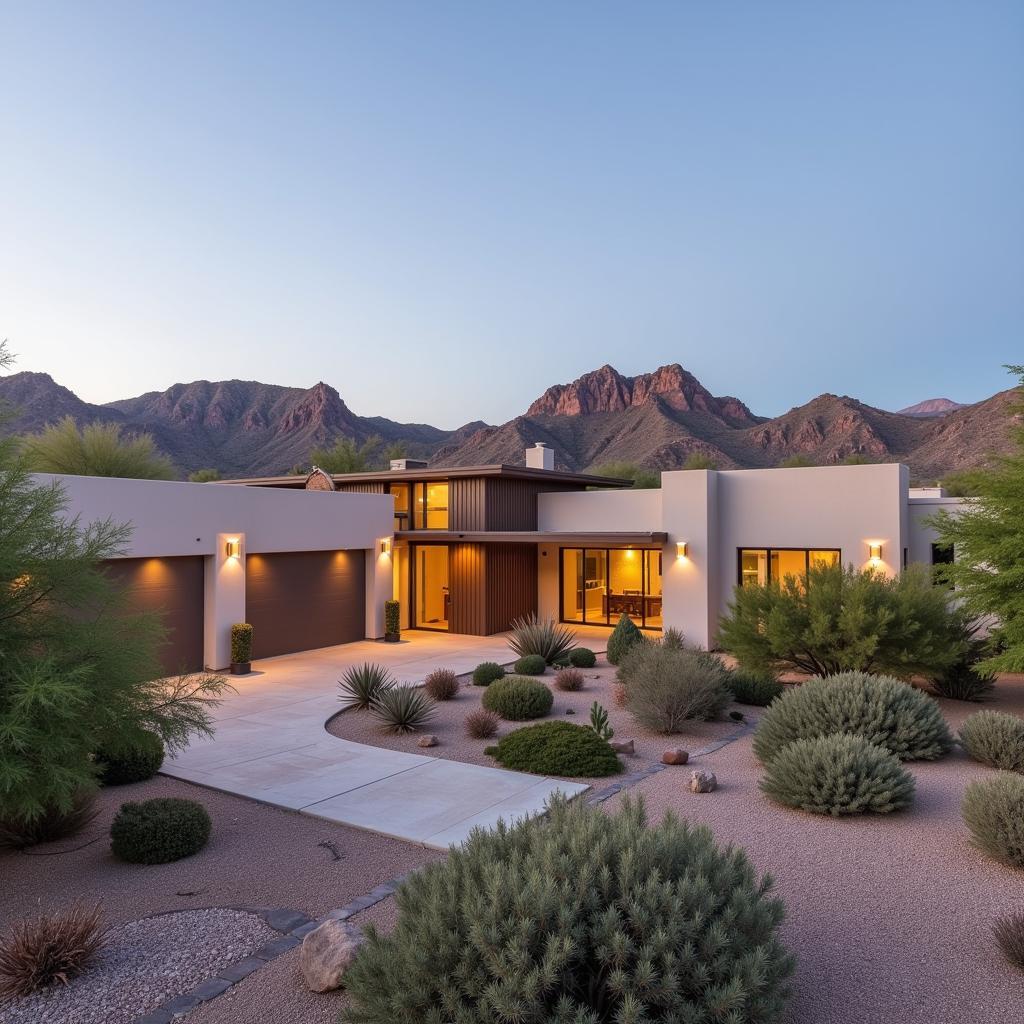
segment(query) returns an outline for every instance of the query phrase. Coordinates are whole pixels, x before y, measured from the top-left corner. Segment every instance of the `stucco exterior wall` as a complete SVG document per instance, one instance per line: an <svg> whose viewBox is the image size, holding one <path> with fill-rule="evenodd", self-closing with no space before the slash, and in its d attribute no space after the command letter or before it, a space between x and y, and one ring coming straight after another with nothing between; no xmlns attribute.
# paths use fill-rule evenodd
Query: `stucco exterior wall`
<svg viewBox="0 0 1024 1024"><path fill-rule="evenodd" d="M927 565L931 565L931 545L937 538L937 531L928 521L940 512L944 512L955 515L964 503L964 499L940 496L916 497L912 495L908 502L909 538L909 556L911 561L921 562Z"/></svg>

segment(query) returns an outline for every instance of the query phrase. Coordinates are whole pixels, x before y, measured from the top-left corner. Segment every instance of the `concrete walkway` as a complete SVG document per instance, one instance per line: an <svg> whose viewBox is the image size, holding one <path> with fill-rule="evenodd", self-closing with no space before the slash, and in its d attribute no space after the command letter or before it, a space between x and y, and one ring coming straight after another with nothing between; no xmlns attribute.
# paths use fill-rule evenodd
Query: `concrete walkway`
<svg viewBox="0 0 1024 1024"><path fill-rule="evenodd" d="M461 675L487 659L507 664L514 657L503 636L485 637L409 632L398 645L367 641L256 662L251 676L232 678L237 689L214 714L218 725L213 739L198 739L162 767L166 775L440 849L462 842L474 828L539 814L555 790L573 796L587 789L585 785L350 742L326 734L324 723L341 708L337 681L349 666L369 661L385 665L401 684L419 683L433 668L446 667ZM607 631L579 629L579 642L603 649Z"/></svg>

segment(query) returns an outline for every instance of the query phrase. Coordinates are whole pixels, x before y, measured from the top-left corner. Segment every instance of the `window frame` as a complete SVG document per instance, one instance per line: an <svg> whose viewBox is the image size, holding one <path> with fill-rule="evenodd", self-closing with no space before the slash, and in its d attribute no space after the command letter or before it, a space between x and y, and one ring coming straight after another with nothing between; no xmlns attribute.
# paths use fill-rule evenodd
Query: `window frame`
<svg viewBox="0 0 1024 1024"><path fill-rule="evenodd" d="M614 629L610 610L606 613L604 621L587 620L585 597L586 571L586 552L603 552L605 557L605 585L607 590L611 575L611 552L632 550L637 551L641 559L641 604L642 610L640 629L653 632L663 632L663 626L647 625L647 598L659 598L662 602L662 619L664 612L664 552L663 548L628 546L592 546L561 545L558 549L558 613L560 622L571 625L591 625ZM565 617L565 555L567 551L578 552L583 566L584 598L581 618L569 619ZM655 595L650 588L652 556L656 554L658 558L657 564L662 580L662 590Z"/></svg>
<svg viewBox="0 0 1024 1024"><path fill-rule="evenodd" d="M842 548L820 546L803 548L782 546L748 546L737 547L737 575L736 580L737 586L743 587L743 552L765 552L767 571L766 584L773 582L772 565L772 552L802 552L804 556L804 577L808 574L811 552L825 552L838 555L838 564L842 565Z"/></svg>

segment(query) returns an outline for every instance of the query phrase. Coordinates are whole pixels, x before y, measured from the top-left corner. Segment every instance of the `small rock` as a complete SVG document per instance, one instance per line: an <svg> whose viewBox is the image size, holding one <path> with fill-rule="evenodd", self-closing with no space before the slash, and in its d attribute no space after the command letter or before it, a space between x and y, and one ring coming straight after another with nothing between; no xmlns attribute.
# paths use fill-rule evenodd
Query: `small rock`
<svg viewBox="0 0 1024 1024"><path fill-rule="evenodd" d="M739 711L729 711L729 718L736 722L742 722L746 719L743 713Z"/></svg>
<svg viewBox="0 0 1024 1024"><path fill-rule="evenodd" d="M432 734L425 734L418 739L418 746L422 748L427 748L436 746L438 742L437 737Z"/></svg>
<svg viewBox="0 0 1024 1024"><path fill-rule="evenodd" d="M717 786L717 779L713 772L705 770L696 770L691 773L690 786L691 791L695 793L704 793L713 791Z"/></svg>
<svg viewBox="0 0 1024 1024"><path fill-rule="evenodd" d="M361 933L355 926L343 921L327 920L304 938L300 950L300 967L308 988L315 992L324 992L342 987L345 972L355 956L362 941Z"/></svg>
<svg viewBox="0 0 1024 1024"><path fill-rule="evenodd" d="M635 756L634 739L617 741L613 739L609 742L612 749L617 753L625 754L629 756Z"/></svg>
<svg viewBox="0 0 1024 1024"><path fill-rule="evenodd" d="M661 759L662 763L669 765L683 765L687 763L689 758L689 752L680 748L674 748L664 751Z"/></svg>
<svg viewBox="0 0 1024 1024"><path fill-rule="evenodd" d="M565 712L566 715L574 715L576 714L575 710L571 708L567 708Z"/></svg>

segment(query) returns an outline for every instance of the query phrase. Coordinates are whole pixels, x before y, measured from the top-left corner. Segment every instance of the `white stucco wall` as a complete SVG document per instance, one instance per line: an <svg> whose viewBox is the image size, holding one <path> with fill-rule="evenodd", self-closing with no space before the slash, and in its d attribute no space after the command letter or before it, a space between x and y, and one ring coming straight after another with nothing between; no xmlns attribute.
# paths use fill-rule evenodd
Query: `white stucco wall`
<svg viewBox="0 0 1024 1024"><path fill-rule="evenodd" d="M544 493L538 496L538 530L548 532L571 531L593 532L630 530L637 531L662 531L662 490L657 488L633 490L604 490Z"/></svg>
<svg viewBox="0 0 1024 1024"><path fill-rule="evenodd" d="M937 538L937 533L929 520L940 512L955 514L964 504L965 499L931 495L917 498L912 492L908 502L909 538L910 560L931 565L931 545Z"/></svg>

